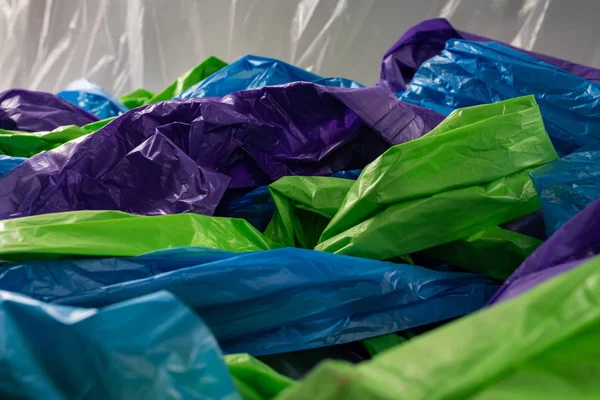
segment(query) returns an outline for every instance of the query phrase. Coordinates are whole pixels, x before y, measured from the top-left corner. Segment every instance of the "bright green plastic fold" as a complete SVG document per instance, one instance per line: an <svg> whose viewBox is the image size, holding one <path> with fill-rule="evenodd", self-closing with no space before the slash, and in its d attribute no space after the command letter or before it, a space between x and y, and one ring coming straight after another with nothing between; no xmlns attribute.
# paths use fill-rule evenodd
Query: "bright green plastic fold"
<svg viewBox="0 0 600 400"><path fill-rule="evenodd" d="M0 221L0 260L7 261L83 256L134 256L160 249L187 246L198 246L240 252L272 249L280 247L270 240L244 220L239 219L212 217L194 214L179 214L155 216L139 216L117 211L75 211L41 215Z"/></svg>
<svg viewBox="0 0 600 400"><path fill-rule="evenodd" d="M389 350L371 360L355 366L340 362L328 361L321 364L300 384L283 392L277 399L304 399L317 400L334 399L439 400L454 399L477 400L507 399L516 400L600 399L600 382L597 378L600 370L600 258L596 258L552 279L511 300L465 317Z"/></svg>
<svg viewBox="0 0 600 400"><path fill-rule="evenodd" d="M281 392L285 389L291 387L297 383L295 381L278 373L270 367L253 357L247 354L232 354L224 357L232 377L240 394L244 400L267 400L275 398Z"/></svg>
<svg viewBox="0 0 600 400"><path fill-rule="evenodd" d="M365 168L346 196L340 209L323 232L316 249L336 253L378 259L386 259L454 241L537 210L540 205L528 174L538 167L558 158L545 130L542 117L532 95L502 102L457 110L436 128L423 137L391 148Z"/></svg>
<svg viewBox="0 0 600 400"><path fill-rule="evenodd" d="M151 99L156 95L152 92L145 89L138 89L121 96L119 100L128 108L132 109L149 103Z"/></svg>
<svg viewBox="0 0 600 400"><path fill-rule="evenodd" d="M538 247L542 244L541 240L515 232L503 229L496 226L476 233L462 239L446 244L424 250L422 253L434 258L442 260L471 271L485 274L499 280L506 280L522 262Z"/></svg>

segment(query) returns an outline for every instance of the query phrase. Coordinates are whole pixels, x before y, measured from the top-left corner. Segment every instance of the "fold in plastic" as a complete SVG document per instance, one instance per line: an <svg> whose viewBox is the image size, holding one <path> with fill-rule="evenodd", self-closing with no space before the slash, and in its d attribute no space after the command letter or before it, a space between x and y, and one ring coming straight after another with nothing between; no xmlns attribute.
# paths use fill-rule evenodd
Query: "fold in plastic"
<svg viewBox="0 0 600 400"><path fill-rule="evenodd" d="M3 367L0 371L0 395L4 398L19 398L56 400L82 398L90 399L157 398L240 399L222 358L217 342L198 316L169 293L159 292L98 310L46 304L18 294L1 291L0 296L0 319L3 345L0 351L0 357Z"/></svg>
<svg viewBox="0 0 600 400"><path fill-rule="evenodd" d="M339 89L304 83L293 84L234 93L222 99L208 98L167 101L129 111L82 140L33 157L0 180L0 219L38 214L87 209L112 209L147 215L190 212L212 215L226 189L246 189L267 184L285 175L329 175L339 170L361 168L381 154L390 146L422 136L443 119L441 115L428 110L401 102L385 88Z"/></svg>
<svg viewBox="0 0 600 400"><path fill-rule="evenodd" d="M128 108L99 86L85 79L79 79L68 84L66 88L57 94L57 96L87 111L101 119L109 118L123 114Z"/></svg>
<svg viewBox="0 0 600 400"><path fill-rule="evenodd" d="M533 212L539 208L539 202L528 174L536 168L558 158L546 133L539 109L532 95L493 104L462 109L452 114L434 130L422 138L393 147L372 163L367 166L346 197L342 205L321 236L317 250L378 259L385 259L417 251L463 238L480 231Z"/></svg>
<svg viewBox="0 0 600 400"><path fill-rule="evenodd" d="M40 131L50 131L61 126L70 125L82 126L99 120L97 117L74 105L52 94L48 93L31 91L20 89L13 89L0 93L0 129L7 130L15 130L35 132Z"/></svg>
<svg viewBox="0 0 600 400"><path fill-rule="evenodd" d="M360 88L362 85L344 78L324 78L303 69L276 59L252 55L247 55L220 69L205 79L192 86L180 95L181 98L210 97L222 97L234 92L251 89L256 89L268 86L279 85L297 81L310 82L320 85L347 88Z"/></svg>
<svg viewBox="0 0 600 400"><path fill-rule="evenodd" d="M476 274L435 271L417 266L384 262L291 248L245 253L234 253L198 248L181 248L157 252L133 258L47 260L15 264L2 271L0 288L14 290L49 302L88 307L100 307L160 290L168 290L199 313L227 353L246 352L255 355L273 354L351 342L464 315L481 308L497 289L497 284L489 278ZM73 231L73 237L82 236Z"/></svg>
<svg viewBox="0 0 600 400"><path fill-rule="evenodd" d="M117 211L78 211L43 215L0 221L0 260L7 261L47 258L60 258L78 256L133 256L160 249L184 246L200 246L241 252L272 249L279 247L259 232L244 220L203 216L194 214L179 214L149 217L129 214Z"/></svg>
<svg viewBox="0 0 600 400"><path fill-rule="evenodd" d="M445 19L439 18L423 21L408 30L385 54L382 61L378 85L386 86L396 93L404 90L422 64L431 58L438 55L443 51L447 41L451 39L463 39L471 41L488 42L493 40L484 37L457 30ZM528 51L504 44L513 49L531 56L588 80L600 82L600 70L542 54Z"/></svg>
<svg viewBox="0 0 600 400"><path fill-rule="evenodd" d="M231 354L224 357L238 391L244 400L269 400L273 399L281 392L286 389L295 385L295 381L278 373L264 363L247 354Z"/></svg>
<svg viewBox="0 0 600 400"><path fill-rule="evenodd" d="M600 277L600 259L596 258L582 266L545 283L515 299L473 314L384 352L373 359L354 366L334 361L327 361L315 369L303 382L281 394L277 400L298 399L387 399L391 400L494 399L597 399L600 395L600 381L591 377L600 366L597 343L600 332L600 293L597 288Z"/></svg>
<svg viewBox="0 0 600 400"><path fill-rule="evenodd" d="M550 236L570 219L594 201L600 197L600 145L589 146L547 165L532 173L531 177L539 196L548 236Z"/></svg>
<svg viewBox="0 0 600 400"><path fill-rule="evenodd" d="M439 55L425 62L419 69L407 89L401 96L402 100L433 109L446 114L457 108L495 102L523 95L535 95L544 119L547 131L560 154L567 154L580 147L600 142L600 108L597 100L600 95L600 84L579 77L528 55L496 43L485 43L456 40L449 40L444 51Z"/></svg>

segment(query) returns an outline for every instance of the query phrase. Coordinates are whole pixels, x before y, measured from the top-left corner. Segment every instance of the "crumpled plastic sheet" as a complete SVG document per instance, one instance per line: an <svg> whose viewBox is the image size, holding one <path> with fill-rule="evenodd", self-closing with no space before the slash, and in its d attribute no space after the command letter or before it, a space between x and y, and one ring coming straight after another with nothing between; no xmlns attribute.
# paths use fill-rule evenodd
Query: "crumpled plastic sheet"
<svg viewBox="0 0 600 400"><path fill-rule="evenodd" d="M506 281L490 302L492 304L511 298L532 288L551 278L577 266L590 257L600 254L600 199L595 201L567 222L560 228L531 255Z"/></svg>
<svg viewBox="0 0 600 400"><path fill-rule="evenodd" d="M0 260L7 261L84 256L135 256L151 251L167 248L185 246L200 246L241 252L272 249L280 247L243 220L237 219L210 217L194 214L176 214L149 217L129 214L117 211L75 211L12 219L0 222Z"/></svg>
<svg viewBox="0 0 600 400"><path fill-rule="evenodd" d="M230 353L246 352L255 355L273 354L357 341L467 314L480 308L497 289L497 282L477 274L435 271L417 266L376 261L292 248L244 253L234 253L198 248L181 248L160 251L133 258L83 259L32 261L8 265L2 271L0 287L36 297L48 302L88 307L100 307L160 290L168 290L199 313L213 333L224 351Z"/></svg>
<svg viewBox="0 0 600 400"><path fill-rule="evenodd" d="M37 92L20 89L13 89L0 93L0 129L7 130L15 130L35 132L40 131L49 131L65 125L72 125L81 126L95 122L98 118L77 106L50 93Z"/></svg>
<svg viewBox="0 0 600 400"><path fill-rule="evenodd" d="M380 76L378 84L389 88L395 92L403 92L422 64L431 58L440 54L444 49L448 40L453 39L462 39L471 41L488 42L492 40L481 36L457 30L444 18L438 18L423 21L407 30L397 43L386 52L381 63ZM513 49L530 55L546 63L551 64L570 73L595 82L600 82L600 70L577 64L539 53L524 50L510 45L503 44Z"/></svg>
<svg viewBox="0 0 600 400"><path fill-rule="evenodd" d="M284 390L295 385L295 381L278 373L266 364L247 354L233 354L224 356L226 363L238 391L244 400L268 400L273 399Z"/></svg>
<svg viewBox="0 0 600 400"><path fill-rule="evenodd" d="M592 145L581 149L574 153L553 162L532 173L531 178L536 188L540 200L548 236L550 236L570 219L594 201L600 197L600 145Z"/></svg>
<svg viewBox="0 0 600 400"><path fill-rule="evenodd" d="M27 159L22 157L17 157L2 155L0 153L0 177L5 175L14 169Z"/></svg>
<svg viewBox="0 0 600 400"><path fill-rule="evenodd" d="M0 322L2 326L2 346L0 357L3 367L0 371L0 394L1 398L44 399L50 400L73 399L161 398L240 399L223 360L217 342L199 317L168 292L159 292L100 309L83 308L46 304L15 293L0 291Z"/></svg>
<svg viewBox="0 0 600 400"><path fill-rule="evenodd" d="M422 138L393 147L372 163L367 166L346 197L342 205L321 236L317 250L378 259L386 259L450 242L533 212L539 208L539 202L528 174L534 169L558 158L545 130L541 113L532 95L492 104L462 109L453 113L435 129Z"/></svg>
<svg viewBox="0 0 600 400"><path fill-rule="evenodd" d="M496 43L486 43L457 40L449 40L441 54L425 62L419 69L405 92L400 95L402 100L433 109L446 114L457 108L496 102L523 95L534 94L540 107L548 133L559 153L568 154L580 147L600 142L600 108L597 100L600 95L600 84L578 77L528 55Z"/></svg>
<svg viewBox="0 0 600 400"><path fill-rule="evenodd" d="M248 189L267 184L285 175L329 175L340 170L361 168L381 154L390 146L421 137L444 118L435 112L401 102L386 88L343 89L298 82L292 84L234 93L222 99L208 98L167 101L132 110L82 140L33 157L0 180L0 219L83 209L113 209L147 215L190 212L212 215L226 189Z"/></svg>
<svg viewBox="0 0 600 400"><path fill-rule="evenodd" d="M68 84L66 88L57 94L57 96L74 104L96 116L101 119L109 118L123 114L128 108L99 86L85 79L79 79Z"/></svg>
<svg viewBox="0 0 600 400"><path fill-rule="evenodd" d="M321 85L348 88L360 88L364 86L344 78L324 78L305 70L276 59L252 55L247 55L222 68L212 75L192 86L179 96L183 99L201 97L222 97L237 91L252 89L257 89L267 86L279 85L299 81L310 82Z"/></svg>
<svg viewBox="0 0 600 400"><path fill-rule="evenodd" d="M489 399L558 400L575 398L580 399L594 399L600 396L600 382L589 373L600 368L597 343L600 332L600 292L595 289L600 278L600 258L596 258L584 265L547 282L515 299L463 318L380 354L371 360L354 366L339 362L326 361L316 368L299 384L283 392L276 400L301 399L381 399L398 400Z"/></svg>

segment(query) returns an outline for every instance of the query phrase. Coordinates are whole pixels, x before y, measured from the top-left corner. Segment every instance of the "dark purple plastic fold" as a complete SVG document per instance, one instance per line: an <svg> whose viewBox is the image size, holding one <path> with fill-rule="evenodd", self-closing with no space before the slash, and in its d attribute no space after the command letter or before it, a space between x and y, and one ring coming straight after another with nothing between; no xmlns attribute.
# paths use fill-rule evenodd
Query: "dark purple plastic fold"
<svg viewBox="0 0 600 400"><path fill-rule="evenodd" d="M66 125L73 125L82 126L99 120L97 117L74 105L50 93L31 91L20 89L13 89L0 93L0 129L37 132L38 131L50 131L58 127Z"/></svg>
<svg viewBox="0 0 600 400"><path fill-rule="evenodd" d="M76 143L71 142L52 151L34 156L0 181L0 219L82 209L113 209L146 215L188 212L212 215L226 189L246 189L268 184L284 175L330 175L341 170L362 168L391 146L417 138L428 132L444 118L440 114L400 102L387 88L377 87L350 89L328 87L302 82L238 92L222 98L199 98L166 101L129 111L101 129Z"/></svg>
<svg viewBox="0 0 600 400"><path fill-rule="evenodd" d="M566 223L535 251L523 263L506 281L490 301L490 305L513 297L559 274L575 267L588 258L600 253L600 198L587 207Z"/></svg>
<svg viewBox="0 0 600 400"><path fill-rule="evenodd" d="M409 29L385 54L382 61L378 85L387 87L394 92L404 91L406 86L410 81L421 64L432 57L441 53L448 39L460 39L489 42L494 40L488 38L457 30L444 18L436 19L426 20ZM510 47L533 56L544 62L554 65L580 77L596 82L600 82L600 70L542 54L528 51L505 44Z"/></svg>

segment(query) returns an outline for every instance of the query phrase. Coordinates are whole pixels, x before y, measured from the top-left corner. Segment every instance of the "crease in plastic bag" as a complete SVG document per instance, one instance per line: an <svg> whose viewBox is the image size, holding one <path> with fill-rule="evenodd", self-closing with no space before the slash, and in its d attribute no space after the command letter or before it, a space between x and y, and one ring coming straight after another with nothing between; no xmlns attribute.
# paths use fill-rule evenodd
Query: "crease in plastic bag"
<svg viewBox="0 0 600 400"><path fill-rule="evenodd" d="M247 354L231 354L224 357L229 371L239 393L244 400L269 400L274 398L285 389L292 387L297 383L293 380L280 374L261 361Z"/></svg>
<svg viewBox="0 0 600 400"><path fill-rule="evenodd" d="M199 246L222 249L237 252L265 250L280 247L243 220L205 216L194 214L176 214L149 217L129 214L117 211L77 211L71 212L48 214L0 221L0 260L6 261L83 256L136 256L147 252L171 247L192 246Z"/></svg>
<svg viewBox="0 0 600 400"><path fill-rule="evenodd" d="M352 342L464 315L477 310L491 297L498 287L495 281L478 274L435 271L411 265L391 263L291 248L245 253L235 253L196 248L181 248L160 251L134 258L80 259L29 261L7 266L2 272L0 287L30 295L48 302L89 307L99 307L161 290L168 290L197 312L214 334L223 350L228 353L244 352L257 356Z"/></svg>
<svg viewBox="0 0 600 400"><path fill-rule="evenodd" d="M400 399L420 400L509 398L514 399L592 399L600 397L600 382L590 378L589 372L600 367L597 344L600 333L600 293L596 288L600 279L600 258L595 258L584 265L547 282L515 299L470 315L391 349L366 362L353 366L339 362L326 362L317 367L303 382L283 392L277 399L282 400L302 398L320 399Z"/></svg>
<svg viewBox="0 0 600 400"><path fill-rule="evenodd" d="M600 145L593 145L581 149L574 153L553 162L532 173L531 177L539 196L548 236L550 236L570 219L594 201L600 197Z"/></svg>
<svg viewBox="0 0 600 400"><path fill-rule="evenodd" d="M593 202L582 211L577 214L558 229L555 233L524 261L522 265L509 277L490 302L492 304L512 298L536 286L553 277L564 273L578 266L587 259L600 253L600 199Z"/></svg>
<svg viewBox="0 0 600 400"><path fill-rule="evenodd" d="M431 58L440 54L444 49L448 40L455 39L461 39L480 42L488 42L494 40L485 37L457 30L444 18L438 18L423 21L407 30L404 34L385 54L382 60L378 84L386 87L395 92L403 92L422 64ZM512 49L532 56L546 63L553 65L570 73L595 82L600 82L600 70L539 53L528 51L503 43Z"/></svg>
<svg viewBox="0 0 600 400"><path fill-rule="evenodd" d="M101 210L110 209L149 215L189 212L212 215L227 189L248 189L267 184L285 175L329 175L340 170L361 168L381 154L391 145L405 142L425 134L444 118L440 114L401 102L385 88L343 89L298 82L292 84L234 93L222 99L208 98L166 101L129 111L80 141L32 157L0 180L0 218L4 219L31 215L84 209Z"/></svg>
<svg viewBox="0 0 600 400"><path fill-rule="evenodd" d="M131 398L183 398L240 399L223 360L217 343L211 333L197 315L169 293L159 292L120 303L101 309L80 308L42 303L19 294L0 291L0 318L3 329L3 345L0 355L4 367L0 372L0 393L3 398L30 398L54 400L69 398L104 399Z"/></svg>
<svg viewBox="0 0 600 400"><path fill-rule="evenodd" d="M123 114L128 108L99 86L85 79L79 79L68 84L66 88L57 94L57 96L85 110L101 119L109 118Z"/></svg>
<svg viewBox="0 0 600 400"><path fill-rule="evenodd" d="M540 205L528 174L534 169L558 158L547 135L539 109L532 95L492 104L461 109L452 114L426 136L391 148L375 161L367 166L346 197L341 207L322 234L316 249L335 253L382 259L410 253L463 238L480 231L536 211Z"/></svg>
<svg viewBox="0 0 600 400"><path fill-rule="evenodd" d="M568 154L580 147L600 142L600 109L597 105L597 99L600 95L600 84L586 80L528 55L496 43L485 43L456 40L449 40L442 54L425 62L417 72L407 89L401 96L402 100L447 114L457 108L496 102L523 95L534 95L542 113L547 131L560 154Z"/></svg>
<svg viewBox="0 0 600 400"><path fill-rule="evenodd" d="M67 125L83 126L98 121L98 118L77 106L50 93L38 92L19 89L13 89L0 93L0 130L14 130L34 132L43 131L49 131Z"/></svg>
<svg viewBox="0 0 600 400"><path fill-rule="evenodd" d="M201 97L222 97L234 92L251 89L257 89L267 86L279 85L299 81L310 82L321 85L345 88L360 88L364 86L344 78L325 78L279 60L255 55L247 55L220 69L213 74L189 88L179 96L183 99Z"/></svg>

